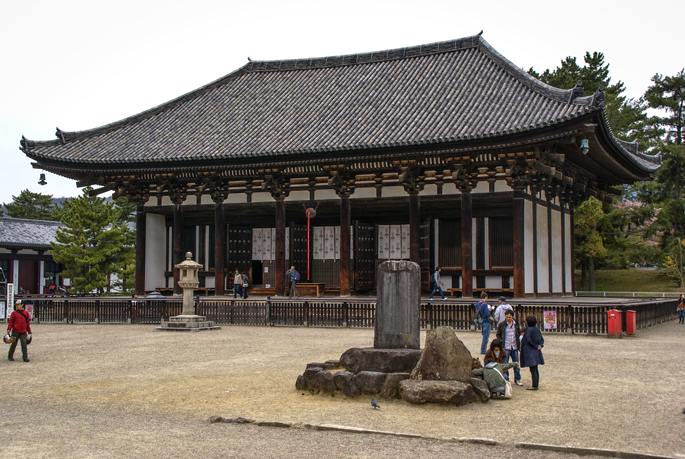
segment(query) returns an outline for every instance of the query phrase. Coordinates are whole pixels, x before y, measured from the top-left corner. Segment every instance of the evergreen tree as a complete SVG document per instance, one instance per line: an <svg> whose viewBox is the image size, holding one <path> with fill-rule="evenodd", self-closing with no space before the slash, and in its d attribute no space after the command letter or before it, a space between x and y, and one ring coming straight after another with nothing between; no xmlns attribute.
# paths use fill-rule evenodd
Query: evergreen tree
<svg viewBox="0 0 685 459"><path fill-rule="evenodd" d="M582 271L582 284L585 285L586 266L589 279L589 287L590 291L595 291L595 261L603 259L607 256L607 249L604 247L603 240L597 229L598 223L604 218L604 214L601 203L595 197L590 197L574 210L574 236L575 258L581 263Z"/></svg>
<svg viewBox="0 0 685 459"><path fill-rule="evenodd" d="M65 265L63 276L70 279L71 285L77 293L85 293L93 291L102 294L109 285L110 276L121 272L135 259L135 250L131 242L130 230L121 209L116 207L112 202L107 203L101 198L89 196L90 188L85 188L81 196L65 202L62 220L64 227L59 229L56 234L56 242L52 243L51 253L55 261Z"/></svg>
<svg viewBox="0 0 685 459"><path fill-rule="evenodd" d="M39 193L33 193L27 189L22 191L18 196L12 196L12 203L4 203L8 216L14 218L59 221L60 217L60 209L55 205L51 195L47 195Z"/></svg>
<svg viewBox="0 0 685 459"><path fill-rule="evenodd" d="M123 292L129 292L133 290L135 286L135 247L136 237L135 232L132 228L134 225L135 219L136 205L130 202L125 197L120 197L113 201L113 206L117 213L118 217L115 223L120 229L125 239L122 250L118 256L119 261L118 264L117 279L113 286L119 288Z"/></svg>

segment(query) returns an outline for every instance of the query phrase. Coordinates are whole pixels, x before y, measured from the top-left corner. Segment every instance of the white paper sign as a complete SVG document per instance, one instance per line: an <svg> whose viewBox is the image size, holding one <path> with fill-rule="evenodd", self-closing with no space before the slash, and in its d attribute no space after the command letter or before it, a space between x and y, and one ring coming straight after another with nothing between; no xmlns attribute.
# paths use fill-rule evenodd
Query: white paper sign
<svg viewBox="0 0 685 459"><path fill-rule="evenodd" d="M6 298L7 298L6 308L3 308L2 313L3 314L0 318L3 320L9 317L9 316L13 310L14 306L14 283L7 283L7 294Z"/></svg>

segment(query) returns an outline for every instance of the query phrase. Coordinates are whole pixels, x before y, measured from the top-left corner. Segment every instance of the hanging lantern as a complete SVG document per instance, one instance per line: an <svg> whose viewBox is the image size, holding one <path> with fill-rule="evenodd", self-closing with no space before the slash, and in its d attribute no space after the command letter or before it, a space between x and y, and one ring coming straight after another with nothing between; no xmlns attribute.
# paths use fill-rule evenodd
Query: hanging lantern
<svg viewBox="0 0 685 459"><path fill-rule="evenodd" d="M41 173L40 176L40 180L39 178L38 184L43 186L47 184L46 177L45 173Z"/></svg>

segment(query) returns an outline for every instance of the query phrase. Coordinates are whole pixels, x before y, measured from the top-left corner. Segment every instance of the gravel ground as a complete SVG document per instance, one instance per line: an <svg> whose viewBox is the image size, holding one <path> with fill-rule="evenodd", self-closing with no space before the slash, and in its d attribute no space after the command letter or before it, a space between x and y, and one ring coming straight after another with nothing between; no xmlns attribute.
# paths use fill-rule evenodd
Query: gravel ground
<svg viewBox="0 0 685 459"><path fill-rule="evenodd" d="M679 355L685 326L673 321L640 331L637 337L617 338L561 335L546 335L545 366L540 367L540 391L524 391L531 379L527 369L522 370L524 387L514 386L514 399L459 407L432 405L416 406L397 400L379 400L382 410L372 410L367 395L353 398L302 394L294 389L295 380L309 362L337 359L349 347L372 347L374 330L267 327L225 327L221 330L194 334L154 333L153 326L34 324L34 343L29 346L29 362L0 360L0 457L153 457L399 457L413 455L424 458L453 453L465 458L502 457L575 457L567 454L519 450L512 446L519 442L598 448L673 456L685 455L685 385ZM214 415L306 424L333 424L370 429L423 435L437 440L227 424L208 424L207 419ZM460 437L492 438L510 446L497 447L449 442ZM458 336L476 356L479 350L480 333L459 331Z"/></svg>

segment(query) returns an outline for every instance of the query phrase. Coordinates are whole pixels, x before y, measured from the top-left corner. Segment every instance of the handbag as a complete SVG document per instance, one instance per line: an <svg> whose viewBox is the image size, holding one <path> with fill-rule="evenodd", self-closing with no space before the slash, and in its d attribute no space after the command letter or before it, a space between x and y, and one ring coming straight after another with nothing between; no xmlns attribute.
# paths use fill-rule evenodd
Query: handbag
<svg viewBox="0 0 685 459"><path fill-rule="evenodd" d="M505 393L503 397L500 397L506 399L511 399L513 395L512 387L510 381L505 380ZM499 369L495 368L492 369L494 369L501 375L504 380L504 377L502 373Z"/></svg>

